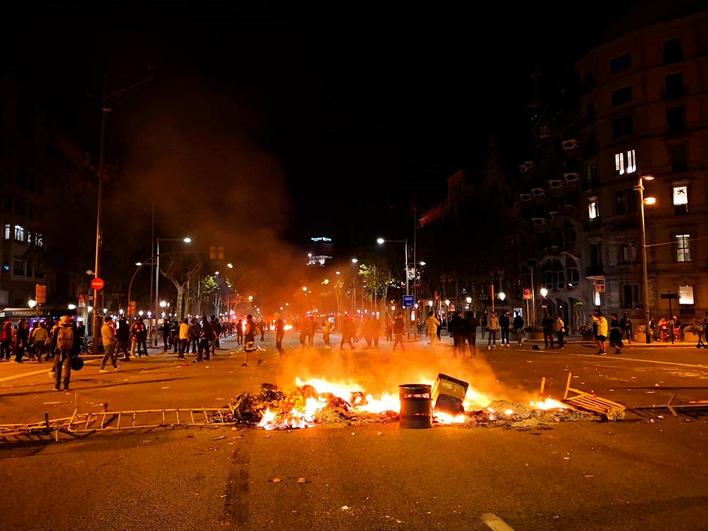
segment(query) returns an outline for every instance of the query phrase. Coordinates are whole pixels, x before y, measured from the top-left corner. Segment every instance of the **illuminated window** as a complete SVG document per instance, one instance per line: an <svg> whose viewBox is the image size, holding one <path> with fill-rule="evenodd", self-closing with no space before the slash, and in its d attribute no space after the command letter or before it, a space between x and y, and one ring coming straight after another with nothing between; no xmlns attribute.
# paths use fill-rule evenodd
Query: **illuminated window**
<svg viewBox="0 0 708 531"><path fill-rule="evenodd" d="M636 172L637 167L636 166L636 157L635 150L634 149L627 151L627 160L626 173L630 174Z"/></svg>
<svg viewBox="0 0 708 531"><path fill-rule="evenodd" d="M622 153L618 153L616 154L615 155L615 174L618 175L622 175L625 173L624 160L624 154Z"/></svg>
<svg viewBox="0 0 708 531"><path fill-rule="evenodd" d="M599 206L598 201L595 200L588 203L588 211L589 219L592 220L599 218Z"/></svg>
<svg viewBox="0 0 708 531"><path fill-rule="evenodd" d="M673 186L673 205L675 206L684 205L688 205L688 200L687 185L683 185L679 186Z"/></svg>
<svg viewBox="0 0 708 531"><path fill-rule="evenodd" d="M679 305L694 305L694 300L693 285L679 285Z"/></svg>
<svg viewBox="0 0 708 531"><path fill-rule="evenodd" d="M4 239L6 240L10 240L11 238L11 225L9 224L5 224L4 227Z"/></svg>
<svg viewBox="0 0 708 531"><path fill-rule="evenodd" d="M35 245L38 247L43 247L43 236L41 233L37 233L35 236Z"/></svg>
<svg viewBox="0 0 708 531"><path fill-rule="evenodd" d="M688 262L692 261L690 242L691 234L676 234L675 237L676 244L675 247L675 260L678 262Z"/></svg>
<svg viewBox="0 0 708 531"><path fill-rule="evenodd" d="M17 241L24 242L25 240L25 232L24 228L18 225L15 225L14 230L14 234L16 242Z"/></svg>
<svg viewBox="0 0 708 531"><path fill-rule="evenodd" d="M597 307L601 306L601 295L599 292L595 291L594 294L594 303Z"/></svg>

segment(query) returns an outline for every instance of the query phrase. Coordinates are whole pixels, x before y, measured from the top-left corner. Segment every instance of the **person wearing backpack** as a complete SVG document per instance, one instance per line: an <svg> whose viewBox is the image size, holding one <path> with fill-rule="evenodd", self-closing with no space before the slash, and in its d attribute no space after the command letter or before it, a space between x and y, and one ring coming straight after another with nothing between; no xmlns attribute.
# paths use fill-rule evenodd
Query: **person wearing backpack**
<svg viewBox="0 0 708 531"><path fill-rule="evenodd" d="M76 341L75 340L73 321L72 316L65 315L60 319L59 324L56 328L53 336L52 345L52 350L54 354L55 391L59 391L63 372L63 381L64 391L69 389L71 374L71 360Z"/></svg>

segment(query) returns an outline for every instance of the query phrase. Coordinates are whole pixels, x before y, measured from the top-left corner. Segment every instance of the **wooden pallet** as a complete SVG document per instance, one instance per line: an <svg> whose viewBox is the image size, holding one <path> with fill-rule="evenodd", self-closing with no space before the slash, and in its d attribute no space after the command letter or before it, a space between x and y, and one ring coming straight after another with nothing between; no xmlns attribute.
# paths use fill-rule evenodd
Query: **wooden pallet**
<svg viewBox="0 0 708 531"><path fill-rule="evenodd" d="M569 372L566 386L564 396L562 401L572 407L589 411L600 414L610 420L620 420L625 417L625 405L598 396L594 394L570 387L572 377L572 373Z"/></svg>

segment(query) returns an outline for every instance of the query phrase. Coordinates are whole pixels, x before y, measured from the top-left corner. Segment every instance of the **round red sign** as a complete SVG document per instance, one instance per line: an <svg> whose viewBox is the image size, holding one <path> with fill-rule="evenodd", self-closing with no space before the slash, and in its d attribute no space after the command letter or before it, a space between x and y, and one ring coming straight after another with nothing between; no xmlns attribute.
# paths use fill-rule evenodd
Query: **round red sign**
<svg viewBox="0 0 708 531"><path fill-rule="evenodd" d="M99 277L95 277L91 282L91 288L95 290L101 290L104 286L104 280Z"/></svg>

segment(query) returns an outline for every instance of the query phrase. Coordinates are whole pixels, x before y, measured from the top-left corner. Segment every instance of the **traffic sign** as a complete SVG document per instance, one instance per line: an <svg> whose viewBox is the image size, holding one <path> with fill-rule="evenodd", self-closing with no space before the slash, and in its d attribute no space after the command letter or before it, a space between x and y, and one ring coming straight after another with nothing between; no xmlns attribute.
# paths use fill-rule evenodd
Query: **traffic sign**
<svg viewBox="0 0 708 531"><path fill-rule="evenodd" d="M103 289L103 288L105 284L103 280L99 277L94 277L96 278L92 279L90 284L91 288L98 291L99 290Z"/></svg>
<svg viewBox="0 0 708 531"><path fill-rule="evenodd" d="M46 285L40 284L36 284L35 287L35 299L38 305L39 304L45 304L46 302Z"/></svg>
<svg viewBox="0 0 708 531"><path fill-rule="evenodd" d="M526 300L532 300L532 293L530 288L524 288L523 293L523 299Z"/></svg>
<svg viewBox="0 0 708 531"><path fill-rule="evenodd" d="M404 308L409 308L414 306L414 296L412 295L404 295L403 298L403 302L402 304Z"/></svg>

